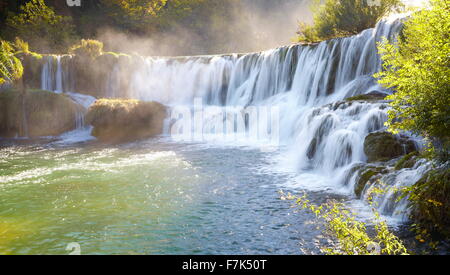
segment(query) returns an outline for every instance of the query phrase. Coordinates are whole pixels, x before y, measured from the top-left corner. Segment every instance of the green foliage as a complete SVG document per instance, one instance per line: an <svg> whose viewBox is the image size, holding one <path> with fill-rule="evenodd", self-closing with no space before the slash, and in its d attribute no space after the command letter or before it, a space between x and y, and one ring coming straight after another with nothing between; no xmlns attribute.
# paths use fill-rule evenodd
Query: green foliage
<svg viewBox="0 0 450 275"><path fill-rule="evenodd" d="M111 19L114 28L119 29L125 32L140 35L148 35L155 39L164 38L169 37L169 41L174 44L173 47L187 48L186 52L181 54L189 54L189 50L193 50L215 48L215 51L226 52L236 50L227 48L233 38L240 37L244 37L243 33L248 30L248 26L243 27L246 23L244 16L237 18L237 14L241 15L240 9L244 8L242 0L171 0L173 1L161 0L146 1L138 0L103 0L101 3L107 17ZM233 22L238 20L240 22L239 26Z"/></svg>
<svg viewBox="0 0 450 275"><path fill-rule="evenodd" d="M371 255L375 254L392 255L406 255L408 252L401 240L390 231L386 222L381 219L379 214L374 207L372 209L375 216L374 223L375 234L369 234L365 223L357 220L356 216L352 213L341 203L334 201L329 201L326 203L318 206L308 200L306 194L300 197L293 196L290 194L286 195L281 192L281 200L294 200L303 209L311 211L317 218L325 222L326 233L339 242L338 245L333 247L323 247L322 250L329 255ZM378 189L374 188L369 198L379 192Z"/></svg>
<svg viewBox="0 0 450 275"><path fill-rule="evenodd" d="M99 56L103 53L103 43L99 41L95 40L88 40L82 39L79 43L74 45L69 49L69 53L72 54L86 57L95 58Z"/></svg>
<svg viewBox="0 0 450 275"><path fill-rule="evenodd" d="M297 41L310 43L337 37L356 34L366 29L374 27L379 20L395 8L400 6L401 1L397 0L380 0L380 5L368 5L368 1L354 0L325 0L324 4L319 0L314 0L312 6L314 25L308 25L304 23L300 23Z"/></svg>
<svg viewBox="0 0 450 275"><path fill-rule="evenodd" d="M21 61L15 56L16 52L13 46L9 43L0 39L0 84L7 82L13 82L21 77L23 73L23 67Z"/></svg>
<svg viewBox="0 0 450 275"><path fill-rule="evenodd" d="M6 20L5 37L11 40L15 37L19 37L30 43L33 50L41 52L58 51L62 52L66 50L67 45L73 41L75 37L75 29L71 18L69 17L57 15L53 9L45 4L44 0L32 0L20 7L20 13L16 14L12 13L9 14Z"/></svg>
<svg viewBox="0 0 450 275"><path fill-rule="evenodd" d="M406 21L401 35L396 43L390 44L385 40L379 44L379 49L383 62L383 71L375 75L385 88L393 89L397 92L387 98L392 101L390 105L388 125L391 132L408 131L421 135L431 140L439 140L441 149L448 152L450 128L450 71L450 0L431 0L431 9L424 9L413 14L411 18Z"/></svg>
<svg viewBox="0 0 450 275"><path fill-rule="evenodd" d="M15 48L17 49L17 53L28 54L30 54L31 53L29 49L29 45L28 43L24 41L17 37L14 43Z"/></svg>
<svg viewBox="0 0 450 275"><path fill-rule="evenodd" d="M273 18L281 18L280 11L285 10L299 0L137 0L84 0L81 7L68 7L63 0L44 0L23 0L16 2L9 0L6 6L0 5L0 24L3 37L11 42L17 36L30 43L31 50L43 53L66 53L68 48L81 38L102 40L105 44L105 50L130 53L136 51L144 55L190 55L262 50L266 44L274 45L274 39L265 26L265 20L270 21L266 16L261 20L261 14L277 15ZM9 14L6 22L4 22L5 13ZM131 47L124 46L128 41ZM22 8L17 7L24 2Z"/></svg>

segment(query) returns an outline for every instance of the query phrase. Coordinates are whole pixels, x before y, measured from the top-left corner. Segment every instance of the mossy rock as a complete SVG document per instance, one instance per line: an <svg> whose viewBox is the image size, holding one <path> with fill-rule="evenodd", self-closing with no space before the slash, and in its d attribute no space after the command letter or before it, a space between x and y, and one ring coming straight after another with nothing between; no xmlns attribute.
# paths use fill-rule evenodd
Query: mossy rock
<svg viewBox="0 0 450 275"><path fill-rule="evenodd" d="M154 102L144 102L136 100L108 99L97 100L90 108L86 117L86 122L94 127L92 134L102 142L113 143L127 142L137 140L153 137L162 133L164 121L166 117L166 107L161 104Z"/></svg>
<svg viewBox="0 0 450 275"><path fill-rule="evenodd" d="M364 151L368 158L368 162L374 162L387 161L406 154L416 151L416 146L414 142L405 137L398 137L390 133L386 132L378 132L376 133L372 133L367 136L364 143Z"/></svg>
<svg viewBox="0 0 450 275"><path fill-rule="evenodd" d="M363 163L356 163L358 164L354 164L351 168L346 171L344 176L343 179L343 183L344 185L348 185L350 181L350 180L355 174L359 175L361 171L366 165Z"/></svg>
<svg viewBox="0 0 450 275"><path fill-rule="evenodd" d="M23 95L16 90L12 89L0 93L0 136L4 137L27 136L31 138L49 136L57 136L65 132L72 130L76 127L76 121L77 113L83 111L82 107L74 102L68 97L62 94L56 94L52 92L40 90L29 90Z"/></svg>
<svg viewBox="0 0 450 275"><path fill-rule="evenodd" d="M375 91L365 94L363 94L351 97L346 99L346 101L376 101L383 100L385 99L387 95L384 93L383 93Z"/></svg>
<svg viewBox="0 0 450 275"><path fill-rule="evenodd" d="M354 188L354 191L357 197L360 198L367 184L370 180L375 180L375 178L379 178L384 174L388 172L386 168L384 167L369 167L371 166L361 169L361 171L357 181Z"/></svg>
<svg viewBox="0 0 450 275"><path fill-rule="evenodd" d="M416 152L412 152L404 156L397 162L395 166L395 170L400 170L408 168L413 168L415 165L418 159L419 154L420 155L418 151L414 151Z"/></svg>

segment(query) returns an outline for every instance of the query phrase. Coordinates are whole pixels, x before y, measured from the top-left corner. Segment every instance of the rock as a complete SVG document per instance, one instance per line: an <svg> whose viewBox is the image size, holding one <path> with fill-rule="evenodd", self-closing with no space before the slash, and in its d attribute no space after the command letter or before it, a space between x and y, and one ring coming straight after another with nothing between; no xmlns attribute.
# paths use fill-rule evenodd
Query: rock
<svg viewBox="0 0 450 275"><path fill-rule="evenodd" d="M395 166L395 170L399 170L409 168L413 168L415 165L417 161L419 156L419 152L415 151L415 152L410 153L401 158L396 164Z"/></svg>
<svg viewBox="0 0 450 275"><path fill-rule="evenodd" d="M114 143L127 142L152 137L161 134L163 130L163 126L166 115L166 107L161 104L154 102L143 102L136 100L108 99L102 99L96 101L90 108L86 117L86 122L94 127L92 134L103 142Z"/></svg>
<svg viewBox="0 0 450 275"><path fill-rule="evenodd" d="M313 159L316 153L318 145L317 142L317 138L313 138L313 139L310 144L307 150L307 155L310 160Z"/></svg>
<svg viewBox="0 0 450 275"><path fill-rule="evenodd" d="M369 163L370 162L387 161L400 156L416 151L416 146L414 142L406 137L398 137L390 133L386 132L375 132L377 133L372 133L367 136L364 143L364 151L368 158Z"/></svg>
<svg viewBox="0 0 450 275"><path fill-rule="evenodd" d="M24 97L16 90L12 89L6 91L0 92L0 136L8 138L18 136L27 136L33 138L47 136L57 136L65 132L72 130L76 127L76 121L77 113L83 111L82 107L75 103L68 97L64 95L41 90L28 90Z"/></svg>
<svg viewBox="0 0 450 275"><path fill-rule="evenodd" d="M363 94L351 97L346 99L346 101L371 101L384 100L387 95L388 94L377 91L372 91L366 94Z"/></svg>
<svg viewBox="0 0 450 275"><path fill-rule="evenodd" d="M362 193L364 190L368 182L372 180L373 181L374 181L382 176L380 175L387 173L388 171L386 168L382 167L375 167L369 166L360 170L360 173L357 181L355 185L354 190L355 193L358 198L361 197Z"/></svg>
<svg viewBox="0 0 450 275"><path fill-rule="evenodd" d="M18 54L18 57L22 60L23 68L24 66L23 78L28 88L35 89L40 89L41 85L41 78L43 62L44 61L42 55L33 53L31 54Z"/></svg>
<svg viewBox="0 0 450 275"><path fill-rule="evenodd" d="M349 183L351 179L355 174L359 175L360 171L365 167L365 164L361 163L356 163L358 164L355 164L349 169L345 172L343 179L343 184L347 186Z"/></svg>

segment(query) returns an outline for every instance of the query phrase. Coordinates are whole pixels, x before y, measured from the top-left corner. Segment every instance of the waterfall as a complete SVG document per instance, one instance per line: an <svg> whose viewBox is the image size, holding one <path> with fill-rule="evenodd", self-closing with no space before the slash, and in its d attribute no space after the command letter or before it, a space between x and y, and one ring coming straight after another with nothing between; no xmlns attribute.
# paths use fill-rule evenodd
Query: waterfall
<svg viewBox="0 0 450 275"><path fill-rule="evenodd" d="M42 67L41 76L41 89L51 91L58 94L64 93L70 97L73 101L79 105L78 111L76 112L75 119L75 123L76 129L82 129L86 126L84 122L84 117L88 107L96 101L94 97L78 93L72 92L74 85L74 77L71 72L70 63L63 64L63 58L71 60L71 56L57 56L49 55L44 57L45 61Z"/></svg>
<svg viewBox="0 0 450 275"><path fill-rule="evenodd" d="M408 220L409 208L409 203L407 197L399 199L400 195L398 191L405 187L408 187L420 180L423 175L431 169L432 164L423 159L415 163L414 167L392 172L382 176L381 180L385 185L392 187L386 190L386 194L375 196L374 200L378 209L381 214L392 217L398 221L404 222ZM368 195L372 189L376 187L375 182L366 186L364 192L364 199L367 199Z"/></svg>
<svg viewBox="0 0 450 275"><path fill-rule="evenodd" d="M106 77L94 79L91 87L102 81L98 93L106 97L127 97L150 101L157 101L168 105L193 104L194 99L202 97L204 104L222 106L242 106L257 105L286 93L295 94L288 100L295 100L296 106L320 106L356 95L376 91L386 92L378 86L372 75L381 69L381 61L377 54L376 44L383 36L393 40L401 26L400 19L392 22L382 21L375 28L366 30L355 36L330 40L314 45L293 45L259 53L210 56L176 57L146 57L130 56L128 62L122 62L120 57L113 65L101 69L106 71ZM67 83L75 79L71 61L63 65L61 56L48 56L42 71L42 89L63 92L69 91L77 92L73 84ZM129 79L125 82L122 76L126 71Z"/></svg>
<svg viewBox="0 0 450 275"><path fill-rule="evenodd" d="M61 60L61 56L57 56L57 62L56 79L56 86L55 93L62 93L63 91L63 86L62 82L63 76Z"/></svg>
<svg viewBox="0 0 450 275"><path fill-rule="evenodd" d="M105 97L133 98L148 101L157 101L173 108L187 106L195 110L194 102L200 100L201 104L221 110L234 110L224 116L215 112L203 116L203 128L207 136L219 134L213 124L227 116L238 116L246 111L248 106L277 106L279 111L279 141L286 148L283 152L287 164L298 173L309 172L327 178L327 186L334 186L352 193L354 182L350 173L355 166L367 162L363 147L364 139L369 133L383 129L386 118L387 103L380 102L344 101L348 97L375 92L387 94L391 92L380 87L372 76L382 68L375 44L384 37L393 42L402 25L401 19L380 21L375 28L366 30L356 36L334 39L311 45L292 45L258 53L184 57L148 57L132 56L116 58L116 62L101 69L106 72L102 79L96 77L95 82L104 82L99 93ZM62 66L60 56L55 60L49 57L42 70L42 88L66 93L65 86L75 87L64 82L75 79L69 61L66 68ZM244 130L237 123L224 127L240 134L255 123L244 120ZM169 128L171 122L167 120L165 130ZM401 173L395 177L407 177Z"/></svg>
<svg viewBox="0 0 450 275"><path fill-rule="evenodd" d="M41 89L44 90L53 91L55 86L54 83L55 82L54 77L54 69L53 71L54 64L54 60L53 56L44 56L45 61L42 69L41 78Z"/></svg>

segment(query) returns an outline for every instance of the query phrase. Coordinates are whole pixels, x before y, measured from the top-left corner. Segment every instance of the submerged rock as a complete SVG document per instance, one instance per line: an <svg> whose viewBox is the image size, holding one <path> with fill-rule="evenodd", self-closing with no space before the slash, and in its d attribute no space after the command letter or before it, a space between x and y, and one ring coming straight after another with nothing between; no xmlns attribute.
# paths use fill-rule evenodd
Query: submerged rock
<svg viewBox="0 0 450 275"><path fill-rule="evenodd" d="M71 100L68 96L47 91L41 90L29 90L23 95L18 91L11 89L11 90L0 92L0 137L4 137L9 138L19 136L25 136L33 138L47 136L57 136L65 132L75 129L77 114L83 111L82 107Z"/></svg>
<svg viewBox="0 0 450 275"><path fill-rule="evenodd" d="M368 158L368 162L373 162L386 161L403 155L408 154L417 150L416 145L413 141L405 137L398 137L390 133L386 132L379 132L375 133L372 133L367 136L364 143L364 151Z"/></svg>
<svg viewBox="0 0 450 275"><path fill-rule="evenodd" d="M102 142L112 142L112 143L132 141L152 137L163 133L163 126L166 115L166 107L160 103L154 102L144 102L136 100L110 99L102 99L96 101L90 108L86 117L86 122L94 127L92 134Z"/></svg>

